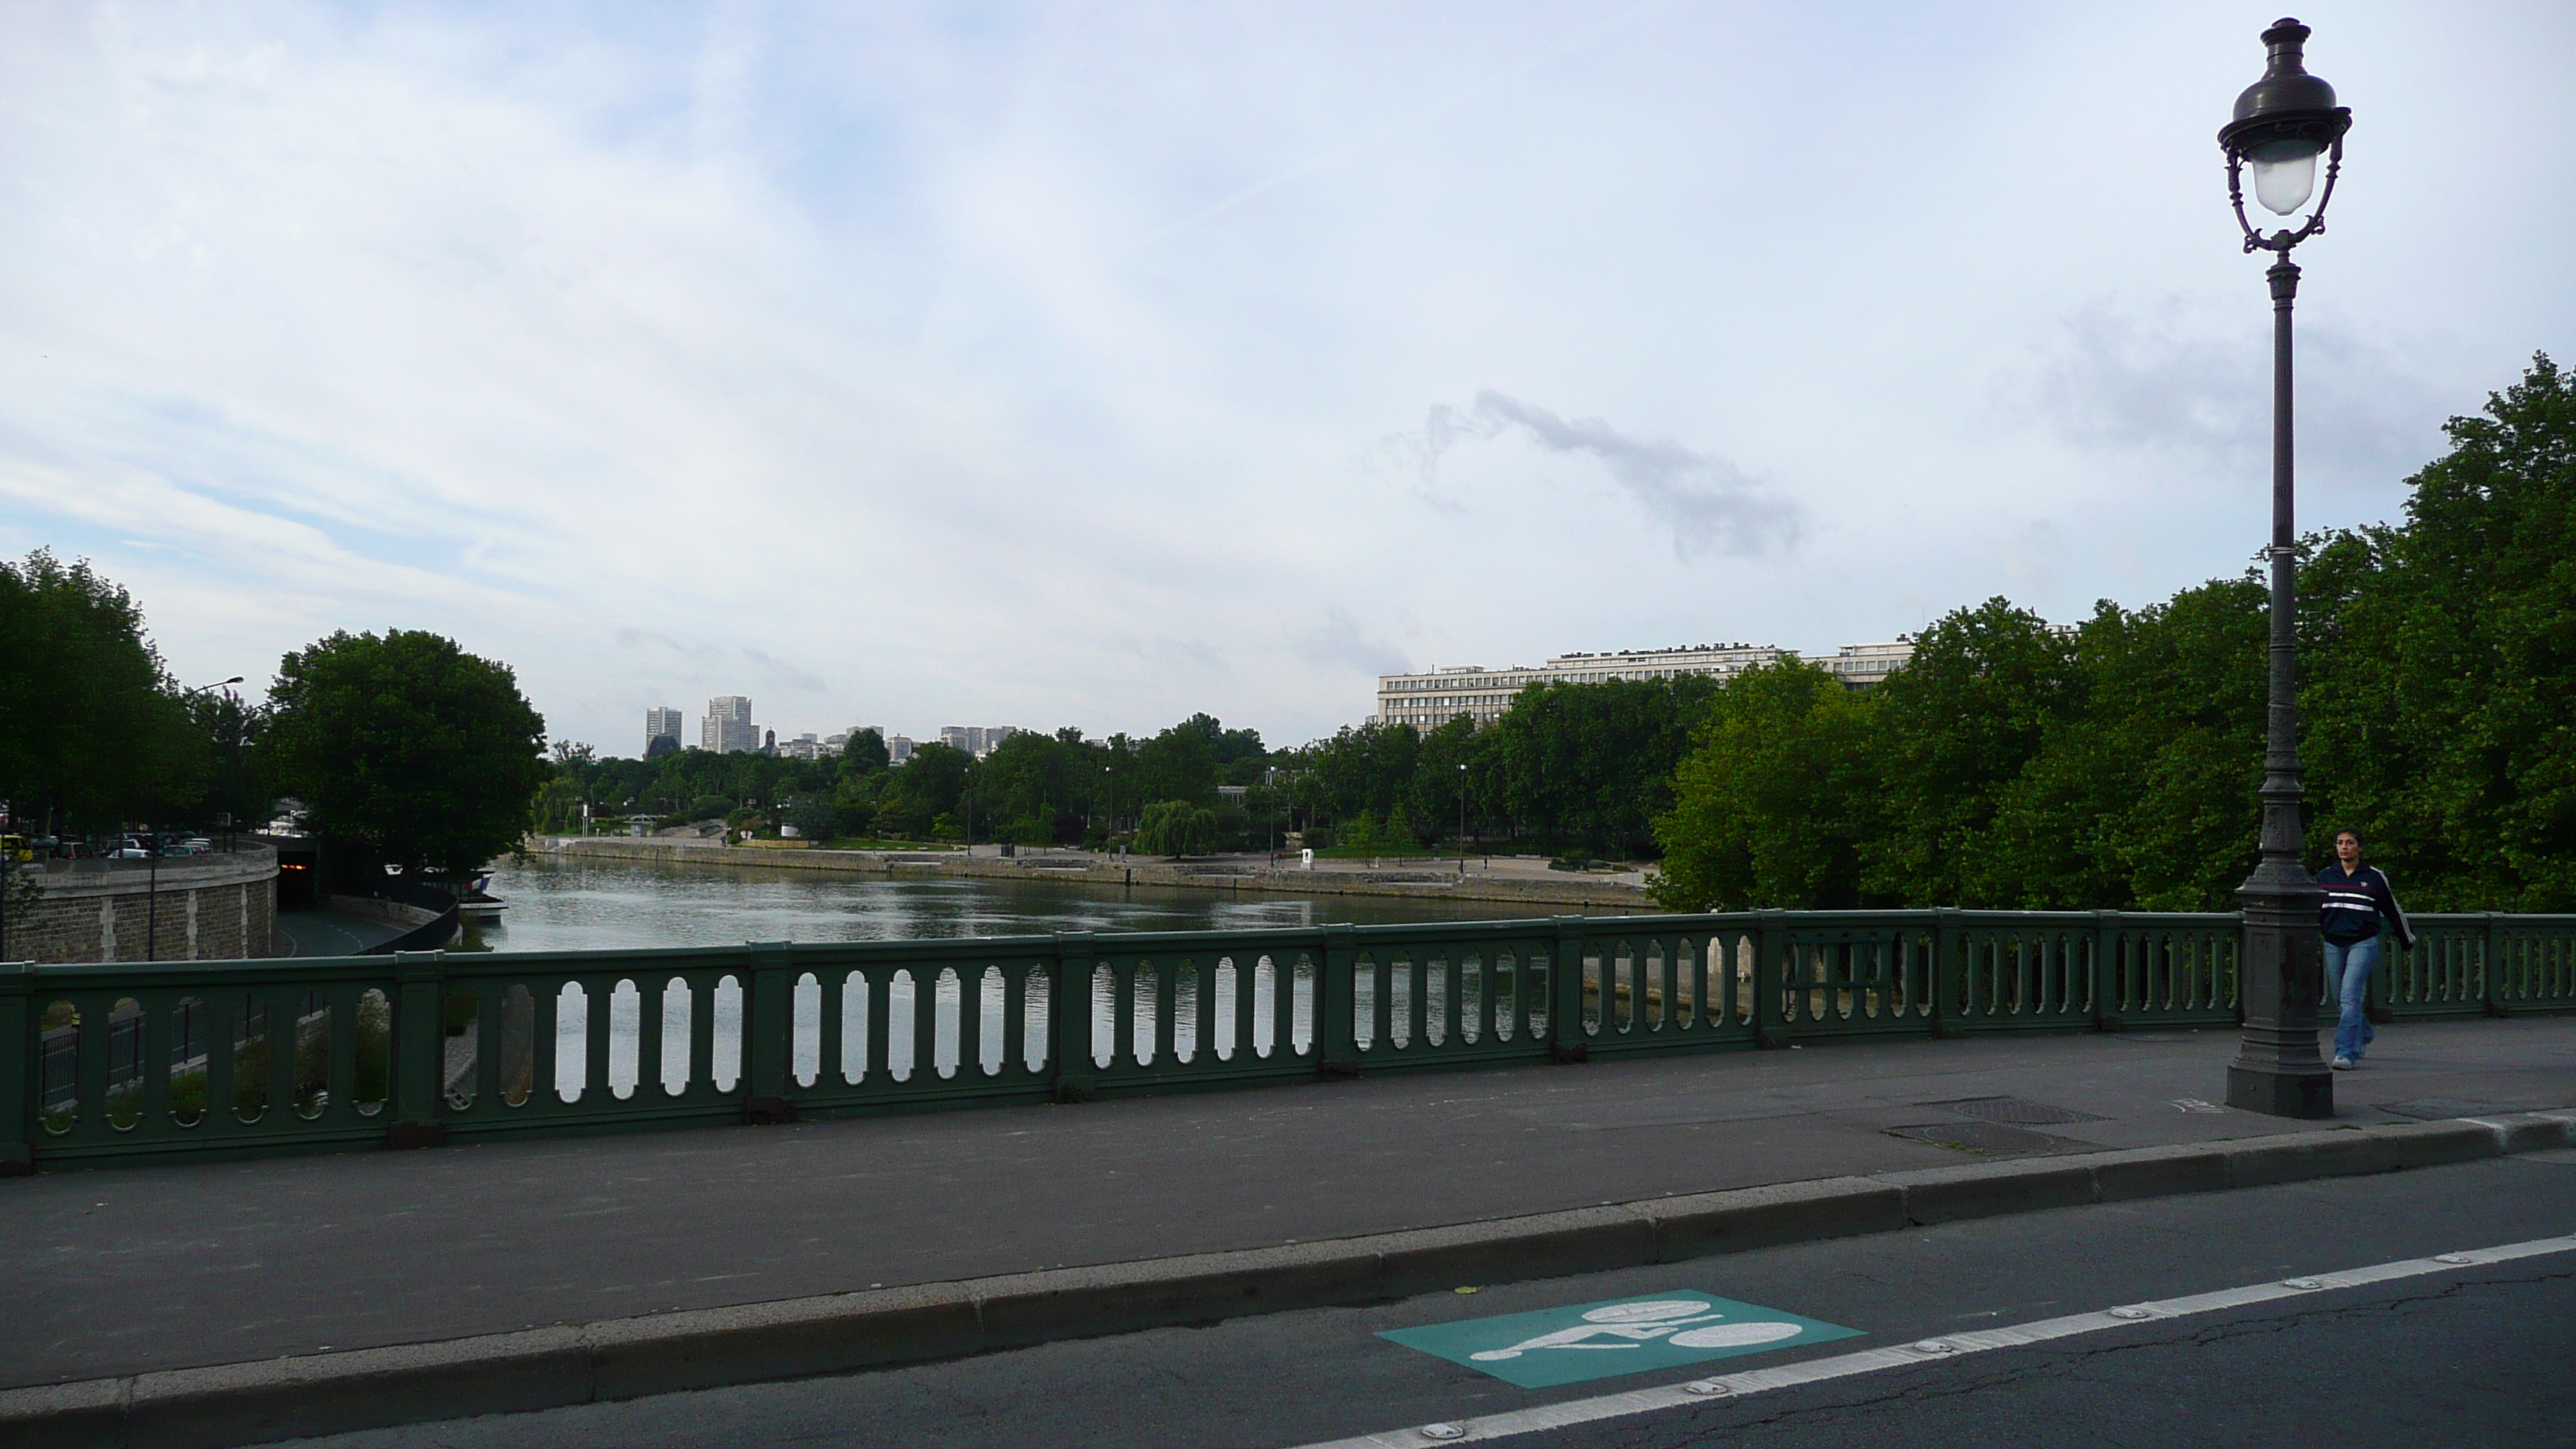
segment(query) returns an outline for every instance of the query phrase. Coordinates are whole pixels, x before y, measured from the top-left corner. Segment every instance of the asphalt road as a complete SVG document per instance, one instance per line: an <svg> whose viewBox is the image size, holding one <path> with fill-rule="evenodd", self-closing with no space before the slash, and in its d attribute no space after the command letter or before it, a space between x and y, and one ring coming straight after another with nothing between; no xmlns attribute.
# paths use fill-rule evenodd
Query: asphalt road
<svg viewBox="0 0 2576 1449"><path fill-rule="evenodd" d="M1317 1310L1112 1337L870 1374L718 1390L301 1441L347 1449L797 1444L819 1446L1303 1446L1378 1433L1389 1443L1434 1444L1416 1428L1688 1381L1691 1371L1619 1375L1531 1390L1377 1336L1380 1332L1637 1296L1716 1295L1860 1330L1857 1337L1719 1360L1696 1371L1730 1373L2320 1273L2576 1233L2576 1149L2442 1169L2060 1211L1762 1251L1665 1267L1436 1294L1374 1308ZM2125 1326L2075 1337L1490 1441L1529 1446L1838 1445L2381 1445L2576 1445L2576 1252L2562 1252Z"/></svg>
<svg viewBox="0 0 2576 1449"><path fill-rule="evenodd" d="M343 912L314 909L280 912L276 919L277 929L293 943L298 957L330 957L363 954L365 950L403 933L406 928L377 919Z"/></svg>

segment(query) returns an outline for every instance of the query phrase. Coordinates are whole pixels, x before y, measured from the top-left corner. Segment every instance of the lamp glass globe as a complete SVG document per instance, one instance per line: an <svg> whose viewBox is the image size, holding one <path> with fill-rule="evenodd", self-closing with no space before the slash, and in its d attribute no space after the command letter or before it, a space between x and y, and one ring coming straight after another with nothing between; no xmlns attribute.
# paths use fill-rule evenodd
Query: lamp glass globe
<svg viewBox="0 0 2576 1449"><path fill-rule="evenodd" d="M2315 191L2317 153L2313 149L2297 155L2266 157L2258 154L2250 159L2255 196L2260 204L2275 215L2288 216L2296 212Z"/></svg>

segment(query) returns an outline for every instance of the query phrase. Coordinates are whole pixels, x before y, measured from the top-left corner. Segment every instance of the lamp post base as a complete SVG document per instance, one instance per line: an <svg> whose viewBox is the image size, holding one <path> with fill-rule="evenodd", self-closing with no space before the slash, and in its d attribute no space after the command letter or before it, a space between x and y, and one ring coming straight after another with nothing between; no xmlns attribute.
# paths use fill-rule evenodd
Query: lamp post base
<svg viewBox="0 0 2576 1449"><path fill-rule="evenodd" d="M2291 1071L2236 1062L2229 1065L2227 1073L2226 1105L2234 1109L2297 1119L2320 1120L2334 1117L2333 1081L2329 1071Z"/></svg>

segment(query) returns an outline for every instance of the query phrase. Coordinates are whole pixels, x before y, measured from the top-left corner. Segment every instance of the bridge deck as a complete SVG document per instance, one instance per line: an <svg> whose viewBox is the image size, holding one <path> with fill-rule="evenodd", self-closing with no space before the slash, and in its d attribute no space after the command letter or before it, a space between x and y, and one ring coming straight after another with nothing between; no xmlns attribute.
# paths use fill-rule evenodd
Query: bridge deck
<svg viewBox="0 0 2576 1449"><path fill-rule="evenodd" d="M0 1298L13 1306L0 1346L0 1387L384 1344L1072 1264L1095 1264L1445 1224L1682 1193L1975 1160L1888 1129L1931 1126L1999 1153L2077 1151L2313 1130L2313 1124L2199 1108L2220 1098L2233 1030L1898 1042L1339 1082L1267 1091L630 1136L489 1143L424 1151L56 1172L0 1183ZM2344 1120L2360 1123L2576 1104L2576 1018L2401 1024L2384 1030L2364 1070L2337 1078Z"/></svg>

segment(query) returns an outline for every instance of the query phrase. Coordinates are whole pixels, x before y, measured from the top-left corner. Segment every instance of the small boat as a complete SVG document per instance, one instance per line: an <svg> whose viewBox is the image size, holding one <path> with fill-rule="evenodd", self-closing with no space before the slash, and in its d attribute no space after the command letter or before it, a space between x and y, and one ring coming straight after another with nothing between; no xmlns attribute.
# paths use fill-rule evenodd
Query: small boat
<svg viewBox="0 0 2576 1449"><path fill-rule="evenodd" d="M488 892L490 878L488 874L473 880L458 901L459 915L466 919L489 920L497 918L506 907L506 903Z"/></svg>

